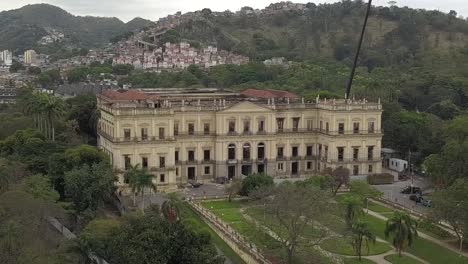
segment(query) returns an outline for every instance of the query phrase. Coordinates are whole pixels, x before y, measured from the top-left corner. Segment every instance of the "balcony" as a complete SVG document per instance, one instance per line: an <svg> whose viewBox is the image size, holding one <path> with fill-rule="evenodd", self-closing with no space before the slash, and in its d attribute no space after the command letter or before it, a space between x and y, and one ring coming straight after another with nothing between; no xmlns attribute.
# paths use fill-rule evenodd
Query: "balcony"
<svg viewBox="0 0 468 264"><path fill-rule="evenodd" d="M331 163L339 163L343 164L356 163L370 163L381 162L382 158L378 157L375 157L371 159L369 159L366 157L364 158L355 159L353 158L345 158L341 160L335 159L329 159L328 162Z"/></svg>
<svg viewBox="0 0 468 264"><path fill-rule="evenodd" d="M234 165L238 163L238 160L236 159L229 159L225 162L229 165Z"/></svg>

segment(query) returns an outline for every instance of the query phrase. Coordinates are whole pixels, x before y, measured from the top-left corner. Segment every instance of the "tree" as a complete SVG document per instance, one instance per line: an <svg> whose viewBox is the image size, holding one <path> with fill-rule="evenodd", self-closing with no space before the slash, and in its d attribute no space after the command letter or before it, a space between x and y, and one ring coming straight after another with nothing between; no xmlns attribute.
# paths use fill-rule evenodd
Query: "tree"
<svg viewBox="0 0 468 264"><path fill-rule="evenodd" d="M145 189L149 188L156 192L157 188L153 181L153 175L148 173L146 169L140 169L139 164L130 167L124 174L125 181L131 189L133 194L133 206L135 206L135 196L140 193L142 205L141 209L143 213L145 208L144 204L145 200L144 197L144 193Z"/></svg>
<svg viewBox="0 0 468 264"><path fill-rule="evenodd" d="M268 196L259 201L264 204L267 210L278 224L281 228L275 230L280 238L287 255L287 263L292 263L297 247L302 243L306 246L312 246L320 243L322 239L326 237L326 232L318 226L316 226L318 222L323 221L330 215L327 212L333 211L333 204L328 193L317 188L312 188L299 184L295 184L288 182L280 184L272 189L271 195ZM304 238L306 228L313 229L316 236L312 242L309 238Z"/></svg>
<svg viewBox="0 0 468 264"><path fill-rule="evenodd" d="M237 194L241 191L242 187L242 181L235 179L230 182L230 183L225 185L225 193L229 194L228 195L228 201L231 202L232 196Z"/></svg>
<svg viewBox="0 0 468 264"><path fill-rule="evenodd" d="M361 180L354 180L349 183L350 194L355 195L355 196L359 197L366 206L367 209L368 205L368 200L373 198L377 198L381 196L382 192L378 191L377 189L370 185L365 181Z"/></svg>
<svg viewBox="0 0 468 264"><path fill-rule="evenodd" d="M133 264L156 263L179 264L201 263L212 264L219 264L224 263L224 258L218 256L209 234L201 233L196 230L187 228L185 225L178 221L172 222L167 221L160 214L152 213L144 215L135 214L124 217L119 224L115 223L106 223L105 221L98 220L91 222L85 229L84 234L79 238L94 252L105 259L110 263L119 264L133 263ZM101 222L98 224L93 223L97 221Z"/></svg>
<svg viewBox="0 0 468 264"><path fill-rule="evenodd" d="M463 238L468 236L468 179L457 179L452 185L445 189L439 190L434 193L432 198L433 206L430 216L436 221L442 221L447 223L457 236L457 237L461 246L463 242Z"/></svg>
<svg viewBox="0 0 468 264"><path fill-rule="evenodd" d="M43 175L37 174L26 178L25 183L25 191L30 194L35 198L40 199L45 201L56 202L61 196L54 190L53 190L51 182L49 178Z"/></svg>
<svg viewBox="0 0 468 264"><path fill-rule="evenodd" d="M331 171L331 168L327 168L328 170L324 173L327 173L332 179L330 180L332 184L330 184L332 194L335 195L341 187L349 182L349 176L350 174L349 169L343 167L339 167Z"/></svg>
<svg viewBox="0 0 468 264"><path fill-rule="evenodd" d="M85 164L78 168L75 168L65 173L64 179L65 195L72 203L78 217L82 216L85 214L92 215L104 202L109 200L115 190L115 186L114 184L117 179L112 169L109 164L105 162L101 162L101 163L90 165Z"/></svg>
<svg viewBox="0 0 468 264"><path fill-rule="evenodd" d="M393 245L396 249L400 257L402 250L404 250L406 246L411 246L414 240L418 236L417 229L417 222L411 218L408 214L400 212L396 212L389 220L387 220L385 229L384 231L386 239L391 236Z"/></svg>
<svg viewBox="0 0 468 264"><path fill-rule="evenodd" d="M375 243L376 241L376 237L372 232L369 227L367 223L359 221L356 222L351 225L351 231L352 245L355 251L359 258L359 261L361 261L362 251L363 242L365 242L365 246L369 252L369 242Z"/></svg>
<svg viewBox="0 0 468 264"><path fill-rule="evenodd" d="M18 259L21 254L22 249L21 248L21 229L25 227L23 227L17 223L12 221L8 221L10 222L5 223L0 226L0 255L6 264L13 264L17 263Z"/></svg>
<svg viewBox="0 0 468 264"><path fill-rule="evenodd" d="M345 209L345 221L348 229L352 229L353 224L357 222L358 217L362 215L363 213L363 201L359 196L353 195L346 195L344 199L340 202L344 205Z"/></svg>
<svg viewBox="0 0 468 264"><path fill-rule="evenodd" d="M17 72L25 69L24 65L17 61L13 61L13 62L9 69L10 73L15 73Z"/></svg>
<svg viewBox="0 0 468 264"><path fill-rule="evenodd" d="M240 194L244 196L248 196L251 191L258 189L265 186L270 186L274 185L273 178L265 174L261 173L259 174L253 174L248 176L242 180L242 187L240 191Z"/></svg>
<svg viewBox="0 0 468 264"><path fill-rule="evenodd" d="M179 196L176 194L168 194L168 199L163 202L161 206L161 212L166 220L170 222L174 222L179 220L180 209L182 205L181 206L181 201Z"/></svg>

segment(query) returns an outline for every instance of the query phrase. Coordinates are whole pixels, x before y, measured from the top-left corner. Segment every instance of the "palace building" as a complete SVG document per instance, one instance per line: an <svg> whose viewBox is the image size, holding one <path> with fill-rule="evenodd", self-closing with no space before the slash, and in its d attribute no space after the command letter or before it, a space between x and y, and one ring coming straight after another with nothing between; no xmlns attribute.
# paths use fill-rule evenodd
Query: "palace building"
<svg viewBox="0 0 468 264"><path fill-rule="evenodd" d="M313 101L307 101L287 91L248 89L240 93L212 88L183 89L168 88L166 89L108 90L97 96L98 108L100 112L99 129L99 147L109 155L112 163L119 173L119 184L124 184L123 173L132 165L138 164L152 174L160 190L170 191L190 181L207 182L221 178L239 178L253 173L262 172L277 178L314 176L326 168L347 167L352 175L361 176L381 172L381 121L382 105L378 102L369 102L365 100L329 100L317 98Z"/></svg>

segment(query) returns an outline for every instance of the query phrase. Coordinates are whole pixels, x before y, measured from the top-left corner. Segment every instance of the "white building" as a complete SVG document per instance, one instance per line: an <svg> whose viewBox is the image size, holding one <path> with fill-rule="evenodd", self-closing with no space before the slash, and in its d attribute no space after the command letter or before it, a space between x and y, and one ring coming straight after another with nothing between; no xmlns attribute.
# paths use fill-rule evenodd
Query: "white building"
<svg viewBox="0 0 468 264"><path fill-rule="evenodd" d="M24 52L24 63L28 65L35 65L37 62L37 53L33 50L28 50Z"/></svg>
<svg viewBox="0 0 468 264"><path fill-rule="evenodd" d="M408 167L408 161L402 159L394 158L390 158L389 161L389 169L399 172L401 172L405 171Z"/></svg>
<svg viewBox="0 0 468 264"><path fill-rule="evenodd" d="M5 50L0 52L0 65L12 66L13 57L13 53L12 52L8 50Z"/></svg>

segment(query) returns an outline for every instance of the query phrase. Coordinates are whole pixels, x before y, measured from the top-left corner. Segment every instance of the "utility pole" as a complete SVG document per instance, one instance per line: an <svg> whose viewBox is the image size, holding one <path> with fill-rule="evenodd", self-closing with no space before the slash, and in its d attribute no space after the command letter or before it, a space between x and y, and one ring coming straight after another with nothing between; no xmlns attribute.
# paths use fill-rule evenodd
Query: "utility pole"
<svg viewBox="0 0 468 264"><path fill-rule="evenodd" d="M351 93L351 88L353 80L355 74L355 70L357 65L359 55L366 27L370 11L372 2L372 0L369 0L368 3L367 9L364 22L359 40L357 49L354 60L353 65L348 82L346 92L346 98L344 99L351 98L350 91Z"/></svg>

